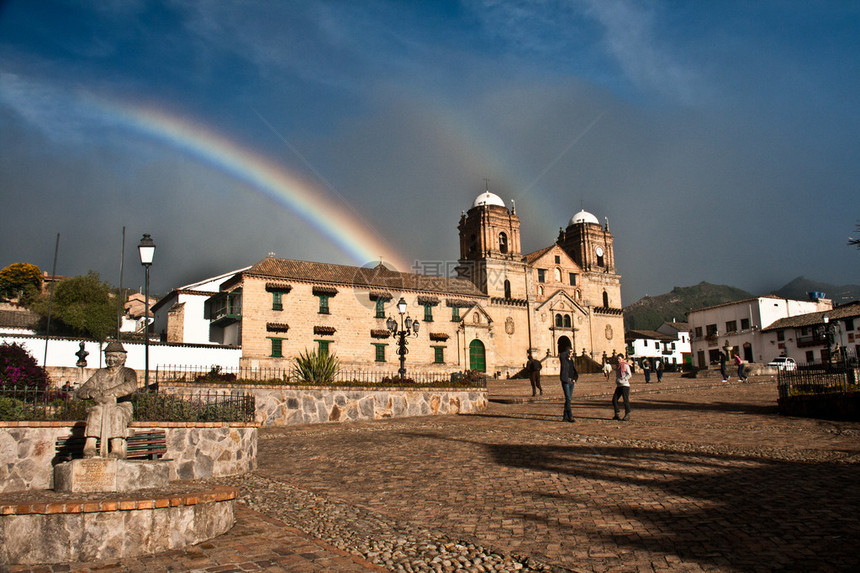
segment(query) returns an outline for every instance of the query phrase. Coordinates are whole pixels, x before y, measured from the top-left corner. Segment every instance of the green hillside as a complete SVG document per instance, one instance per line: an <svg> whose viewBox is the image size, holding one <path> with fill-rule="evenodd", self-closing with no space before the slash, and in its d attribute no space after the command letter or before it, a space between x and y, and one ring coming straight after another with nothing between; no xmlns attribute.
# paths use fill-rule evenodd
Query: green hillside
<svg viewBox="0 0 860 573"><path fill-rule="evenodd" d="M743 290L725 285L714 285L706 282L702 282L697 285L688 287L675 287L671 292L657 296L647 296L624 308L624 322L626 330L654 330L664 323L673 321L686 322L686 311L752 297L753 295Z"/></svg>

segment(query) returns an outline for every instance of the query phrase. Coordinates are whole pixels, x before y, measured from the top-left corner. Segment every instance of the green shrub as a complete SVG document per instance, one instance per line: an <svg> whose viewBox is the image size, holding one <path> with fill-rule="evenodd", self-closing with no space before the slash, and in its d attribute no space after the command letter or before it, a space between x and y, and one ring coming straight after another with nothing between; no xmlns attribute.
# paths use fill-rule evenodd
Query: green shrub
<svg viewBox="0 0 860 573"><path fill-rule="evenodd" d="M294 372L297 378L300 383L330 385L335 381L340 369L340 363L334 354L320 354L315 351L312 352L304 351L295 359Z"/></svg>
<svg viewBox="0 0 860 573"><path fill-rule="evenodd" d="M35 415L34 409L32 405L15 398L4 396L0 396L0 420L7 421L15 421L30 420L34 419Z"/></svg>

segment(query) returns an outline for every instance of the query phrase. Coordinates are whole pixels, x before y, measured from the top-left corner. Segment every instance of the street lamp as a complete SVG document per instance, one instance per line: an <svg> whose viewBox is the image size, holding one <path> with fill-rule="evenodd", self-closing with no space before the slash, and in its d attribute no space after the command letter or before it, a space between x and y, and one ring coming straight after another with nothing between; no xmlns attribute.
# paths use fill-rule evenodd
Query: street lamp
<svg viewBox="0 0 860 573"><path fill-rule="evenodd" d="M398 338L398 352L400 359L399 377L403 380L406 372L405 365L405 355L408 354L406 337L412 335L417 336L419 329L419 321L411 319L408 315L406 316L407 304L402 296L396 305L400 316L399 331L398 328L398 323L393 317L389 317L386 322L386 326L391 332L393 337Z"/></svg>
<svg viewBox="0 0 860 573"><path fill-rule="evenodd" d="M149 234L144 234L138 246L140 260L145 269L145 304L144 325L145 361L145 386L149 388L149 289L149 273L150 267L153 261L156 246Z"/></svg>

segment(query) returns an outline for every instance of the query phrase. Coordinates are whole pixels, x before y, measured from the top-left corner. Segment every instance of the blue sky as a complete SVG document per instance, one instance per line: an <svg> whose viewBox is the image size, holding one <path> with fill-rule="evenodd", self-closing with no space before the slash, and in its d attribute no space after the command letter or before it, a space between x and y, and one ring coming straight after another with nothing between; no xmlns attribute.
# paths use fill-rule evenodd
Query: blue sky
<svg viewBox="0 0 860 573"><path fill-rule="evenodd" d="M415 2L355 1L64 1L0 0L0 266L28 261L50 271L57 232L61 237L57 273L71 276L93 270L118 285L122 227L127 227L125 285L135 289L144 277L133 250L142 233L151 233L158 246L151 288L160 293L196 280L252 264L272 252L281 257L362 265L377 256L434 263L458 258L457 221L486 184L509 204L515 199L526 253L552 243L569 218L583 207L611 224L625 303L703 281L740 287L757 294L778 288L798 275L835 284L860 284L860 252L846 244L860 218L860 8L857 2L689 2L612 0ZM253 157L281 170L326 207L315 218L230 165L208 145L216 140L219 150L243 150L231 158ZM344 213L368 233L354 250L344 247L351 228L338 223L333 211ZM162 119L156 127L144 122L144 109ZM168 135L165 127L182 124L185 136ZM196 148L182 143L184 136L205 144Z"/></svg>

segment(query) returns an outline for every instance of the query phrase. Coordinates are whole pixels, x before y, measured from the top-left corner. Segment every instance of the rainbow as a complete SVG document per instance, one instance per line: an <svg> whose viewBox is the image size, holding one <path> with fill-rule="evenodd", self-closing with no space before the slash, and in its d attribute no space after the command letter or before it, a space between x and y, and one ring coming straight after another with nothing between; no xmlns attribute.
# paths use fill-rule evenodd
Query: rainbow
<svg viewBox="0 0 860 573"><path fill-rule="evenodd" d="M209 128L161 110L137 104L120 103L99 99L96 105L124 125L176 148L232 176L295 213L330 241L358 266L380 260L400 270L407 270L410 266L402 256L391 248L370 226L347 208L345 201L290 173L282 166L261 154L248 149Z"/></svg>

